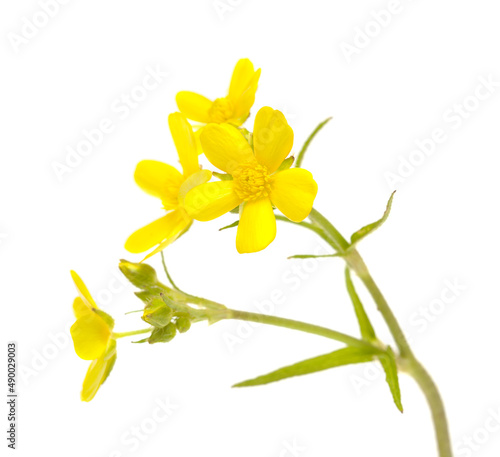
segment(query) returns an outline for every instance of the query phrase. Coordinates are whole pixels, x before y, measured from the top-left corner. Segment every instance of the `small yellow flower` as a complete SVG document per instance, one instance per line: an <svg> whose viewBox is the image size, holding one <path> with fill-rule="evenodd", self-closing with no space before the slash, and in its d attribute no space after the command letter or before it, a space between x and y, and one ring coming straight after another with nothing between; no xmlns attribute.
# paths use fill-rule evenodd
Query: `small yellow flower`
<svg viewBox="0 0 500 457"><path fill-rule="evenodd" d="M232 180L206 183L191 190L186 196L185 207L189 214L196 220L207 221L217 218L240 205L240 217L236 240L236 246L239 253L257 252L265 248L274 240L276 233L276 221L273 209L274 204L286 217L295 222L303 221L310 213L317 191L317 185L310 172L301 168L278 170L292 148L293 142L293 132L282 113L269 107L264 107L256 114L253 136L253 149L238 129L226 124L208 124L201 136L202 147L208 160L216 167L232 176Z"/></svg>
<svg viewBox="0 0 500 457"><path fill-rule="evenodd" d="M89 401L93 399L99 388L104 382L112 369L116 359L116 341L112 336L114 322L112 318L98 307L81 278L72 270L71 275L79 293L73 304L73 310L77 320L71 327L70 332L73 340L75 351L79 357L85 360L92 360L85 377L80 398L84 401Z"/></svg>
<svg viewBox="0 0 500 457"><path fill-rule="evenodd" d="M248 59L241 59L237 63L233 72L229 89L228 95L222 98L218 98L214 101L196 93L187 91L182 91L177 94L176 99L179 110L190 120L204 124L213 123L228 123L239 126L247 119L254 101L261 70L255 71L252 62Z"/></svg>
<svg viewBox="0 0 500 457"><path fill-rule="evenodd" d="M142 253L157 245L155 249L146 256L144 260L162 250L174 241L189 228L193 220L184 209L184 197L193 187L211 180L211 172L207 170L200 170L198 159L198 152L192 128L182 113L172 113L168 119L170 129L178 154L183 171L182 175L175 167L164 163L152 160L144 160L137 165L134 176L136 183L147 193L160 199L167 214L133 233L126 241L125 248L132 253Z"/></svg>

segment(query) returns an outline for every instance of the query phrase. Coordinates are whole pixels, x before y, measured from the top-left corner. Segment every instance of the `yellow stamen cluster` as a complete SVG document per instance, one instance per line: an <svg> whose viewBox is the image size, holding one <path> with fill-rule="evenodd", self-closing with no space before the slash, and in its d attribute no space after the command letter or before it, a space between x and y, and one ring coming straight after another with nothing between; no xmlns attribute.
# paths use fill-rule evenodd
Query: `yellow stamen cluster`
<svg viewBox="0 0 500 457"><path fill-rule="evenodd" d="M212 122L217 123L223 123L232 117L234 109L233 105L229 99L225 98L217 98L213 103L209 111L209 115Z"/></svg>
<svg viewBox="0 0 500 457"><path fill-rule="evenodd" d="M245 201L249 201L264 197L269 195L270 189L271 178L266 167L255 162L256 163L246 163L239 165L237 169L232 174L234 182L234 189L239 198Z"/></svg>

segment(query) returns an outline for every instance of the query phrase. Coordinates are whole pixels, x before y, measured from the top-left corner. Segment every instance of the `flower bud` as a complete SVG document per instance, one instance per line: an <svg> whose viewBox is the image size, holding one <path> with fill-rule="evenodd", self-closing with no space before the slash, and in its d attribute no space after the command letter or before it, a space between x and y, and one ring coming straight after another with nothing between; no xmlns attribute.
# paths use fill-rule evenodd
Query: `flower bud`
<svg viewBox="0 0 500 457"><path fill-rule="evenodd" d="M176 327L179 332L180 333L184 333L188 331L190 329L191 325L191 321L188 315L187 314L183 314L178 316L176 321L175 323Z"/></svg>
<svg viewBox="0 0 500 457"><path fill-rule="evenodd" d="M171 341L175 337L176 333L176 326L172 323L170 323L164 327L160 328L155 328L152 332L148 340L150 344L163 342L162 343Z"/></svg>
<svg viewBox="0 0 500 457"><path fill-rule="evenodd" d="M154 298L151 302L146 305L142 318L146 322L155 327L164 327L168 325L172 319L173 313L172 309L167 306L161 298Z"/></svg>
<svg viewBox="0 0 500 457"><path fill-rule="evenodd" d="M137 263L129 262L125 260L121 260L119 265L119 269L130 282L135 286L141 289L148 289L153 288L158 286L158 279L155 270L150 266L146 264L142 263Z"/></svg>

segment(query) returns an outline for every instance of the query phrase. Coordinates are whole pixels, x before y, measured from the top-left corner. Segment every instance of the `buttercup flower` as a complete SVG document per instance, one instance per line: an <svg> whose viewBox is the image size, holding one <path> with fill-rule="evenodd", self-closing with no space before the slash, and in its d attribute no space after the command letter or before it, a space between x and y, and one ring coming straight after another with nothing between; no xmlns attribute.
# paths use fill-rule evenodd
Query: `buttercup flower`
<svg viewBox="0 0 500 457"><path fill-rule="evenodd" d="M174 113L169 115L168 121L170 129L178 154L183 171L181 174L175 167L158 161L150 160L143 160L137 165L134 176L136 183L147 193L160 199L167 214L133 233L126 241L125 248L132 253L142 253L157 245L155 249L146 256L144 260L162 250L176 239L189 228L193 220L184 209L184 198L188 191L200 184L205 183L211 179L211 172L207 170L200 170L198 159L198 152L192 128L182 113Z"/></svg>
<svg viewBox="0 0 500 457"><path fill-rule="evenodd" d="M300 222L309 215L317 192L317 185L309 171L300 168L278 169L293 146L293 132L282 113L269 107L264 107L257 113L254 124L253 141L253 149L237 128L226 124L208 124L201 135L201 143L206 156L214 166L231 175L232 179L202 184L188 192L185 201L185 208L194 219L204 221L215 219L240 205L240 217L236 240L236 246L239 253L257 252L265 248L274 240L276 233L276 221L273 209L274 204L286 217L295 222Z"/></svg>
<svg viewBox="0 0 500 457"><path fill-rule="evenodd" d="M73 340L75 351L79 357L85 360L92 360L84 380L81 395L82 401L89 401L93 399L97 392L108 376L112 369L116 359L116 340L112 337L113 333L114 322L111 316L100 310L83 282L76 272L71 271L71 275L79 293L73 304L73 310L77 320L71 327L70 332Z"/></svg>
<svg viewBox="0 0 500 457"><path fill-rule="evenodd" d="M233 72L228 94L226 97L216 99L212 101L205 97L196 93L187 91L182 91L177 94L176 99L179 110L189 119L203 124L214 123L229 123L240 127L249 115L252 106L254 102L261 70L255 71L252 62L248 59L241 59L237 63Z"/></svg>

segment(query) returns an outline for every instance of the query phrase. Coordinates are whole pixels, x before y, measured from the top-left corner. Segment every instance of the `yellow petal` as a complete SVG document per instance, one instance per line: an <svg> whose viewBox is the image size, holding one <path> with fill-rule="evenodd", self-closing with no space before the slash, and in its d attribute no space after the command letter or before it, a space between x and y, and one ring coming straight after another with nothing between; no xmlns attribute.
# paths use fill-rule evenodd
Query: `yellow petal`
<svg viewBox="0 0 500 457"><path fill-rule="evenodd" d="M271 184L270 198L273 203L286 217L295 222L299 222L305 219L309 214L312 208L314 200L316 196L318 187L310 172L301 168L293 168L279 172L275 175Z"/></svg>
<svg viewBox="0 0 500 457"><path fill-rule="evenodd" d="M234 101L240 98L241 95L245 92L249 85L254 75L254 67L252 63L249 59L240 59L237 63L234 69L231 80L228 96Z"/></svg>
<svg viewBox="0 0 500 457"><path fill-rule="evenodd" d="M260 76L262 70L258 69L253 75L248 84L248 86L239 97L237 100L232 100L233 104L233 117L236 119L232 122L240 125L244 122L249 115L251 107L253 106Z"/></svg>
<svg viewBox="0 0 500 457"><path fill-rule="evenodd" d="M87 288L83 281L75 271L71 270L70 272L73 280L75 284L81 298L87 307L92 308L98 308L98 307Z"/></svg>
<svg viewBox="0 0 500 457"><path fill-rule="evenodd" d="M192 223L192 219L182 207L175 211L179 213L179 224L176 229L175 233L174 233L163 241L152 251L145 256L141 261L142 262L156 254L164 249L178 238L184 233L188 230Z"/></svg>
<svg viewBox="0 0 500 457"><path fill-rule="evenodd" d="M143 160L137 164L134 176L136 183L147 193L153 196L161 199L165 209L174 209L177 205L177 196L179 188L183 181L183 176L177 169L172 166L159 161L149 160Z"/></svg>
<svg viewBox="0 0 500 457"><path fill-rule="evenodd" d="M110 329L103 319L94 313L88 313L78 318L76 322L71 326L70 331L73 340L75 351L79 357L85 360L93 360L101 356L106 349L111 333Z"/></svg>
<svg viewBox="0 0 500 457"><path fill-rule="evenodd" d="M73 310L74 314L77 319L87 314L92 312L91 308L89 308L89 307L79 295L78 297L76 297L73 303Z"/></svg>
<svg viewBox="0 0 500 457"><path fill-rule="evenodd" d="M210 123L210 118L209 111L212 105L212 101L203 96L193 92L185 91L181 91L176 96L177 105L179 109L187 118L197 122L206 123Z"/></svg>
<svg viewBox="0 0 500 457"><path fill-rule="evenodd" d="M268 168L269 173L276 171L291 150L293 143L293 132L282 113L269 107L263 107L257 113L254 124L253 140L255 155L258 162Z"/></svg>
<svg viewBox="0 0 500 457"><path fill-rule="evenodd" d="M184 200L187 193L192 189L197 186L210 181L212 176L212 172L208 170L202 170L195 173L186 179L181 186L179 190L178 199L181 206L184 205Z"/></svg>
<svg viewBox="0 0 500 457"><path fill-rule="evenodd" d="M272 206L269 198L265 197L257 200L245 202L242 209L236 237L236 246L239 253L250 253L260 251L266 248L274 239L276 235L276 221Z"/></svg>
<svg viewBox="0 0 500 457"><path fill-rule="evenodd" d="M241 163L254 160L253 152L247 141L237 128L227 124L209 124L204 128L200 138L201 142L202 148L207 158L213 165L221 170L231 174Z"/></svg>
<svg viewBox="0 0 500 457"><path fill-rule="evenodd" d="M183 210L175 210L134 232L127 240L125 244L125 249L132 253L141 253L167 240L172 243L191 222L191 220Z"/></svg>
<svg viewBox="0 0 500 457"><path fill-rule="evenodd" d="M198 153L197 142L192 128L183 114L177 112L169 115L168 120L171 134L175 144L185 177L187 177L199 171Z"/></svg>
<svg viewBox="0 0 500 457"><path fill-rule="evenodd" d="M236 194L233 189L233 180L228 181L212 182L200 185L188 192L184 201L184 206L189 215L195 219L201 221L207 221L212 220L230 211L240 204L242 201Z"/></svg>
<svg viewBox="0 0 500 457"><path fill-rule="evenodd" d="M116 360L116 344L115 340L111 340L105 354L96 360L93 360L88 369L83 384L81 395L81 400L87 402L92 400L100 387L108 377L113 367Z"/></svg>
<svg viewBox="0 0 500 457"><path fill-rule="evenodd" d="M200 127L196 130L194 130L194 133L195 139L198 155L202 154L203 152L201 145L200 137L202 132L204 128L204 126L201 127Z"/></svg>

